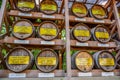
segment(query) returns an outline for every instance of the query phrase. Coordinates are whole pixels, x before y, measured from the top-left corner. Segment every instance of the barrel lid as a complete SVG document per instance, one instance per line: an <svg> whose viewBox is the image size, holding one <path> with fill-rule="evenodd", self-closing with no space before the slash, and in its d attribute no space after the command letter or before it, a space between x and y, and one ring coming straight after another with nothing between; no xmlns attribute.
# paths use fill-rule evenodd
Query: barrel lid
<svg viewBox="0 0 120 80"><path fill-rule="evenodd" d="M36 4L35 0L14 0L15 2L15 4L16 8L22 12L29 12L34 10L36 6Z"/></svg>
<svg viewBox="0 0 120 80"><path fill-rule="evenodd" d="M19 39L25 39L31 36L32 36L32 35L34 31L34 27L31 21L24 19L20 20L19 20L15 22L12 26L13 27L12 32L13 36Z"/></svg>

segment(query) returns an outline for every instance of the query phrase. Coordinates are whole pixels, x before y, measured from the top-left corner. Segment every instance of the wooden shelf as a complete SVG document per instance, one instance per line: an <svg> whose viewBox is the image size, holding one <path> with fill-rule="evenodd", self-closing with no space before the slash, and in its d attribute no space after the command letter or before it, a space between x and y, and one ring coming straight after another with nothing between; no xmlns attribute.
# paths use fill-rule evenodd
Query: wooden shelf
<svg viewBox="0 0 120 80"><path fill-rule="evenodd" d="M33 12L27 13L23 13L17 10L10 10L10 12L8 12L8 15L18 17L29 18L36 19L41 18L39 19L44 19L57 20L63 20L64 18L63 14L58 14L48 15L38 12Z"/></svg>
<svg viewBox="0 0 120 80"><path fill-rule="evenodd" d="M94 77L98 77L111 76L120 76L120 70L118 69L115 70L111 72L105 72L99 69L95 69L90 72L86 73L81 72L78 70L72 70L72 76L75 77L81 77L88 76L91 77L89 76Z"/></svg>
<svg viewBox="0 0 120 80"><path fill-rule="evenodd" d="M16 45L21 45L25 47L30 49L33 48L52 48L58 50L63 49L64 48L64 44L65 42L63 40L57 39L50 41L46 41L39 38L29 38L24 40L20 40L16 38L12 37L5 37L5 39L1 41L0 42L2 43L6 43Z"/></svg>
<svg viewBox="0 0 120 80"><path fill-rule="evenodd" d="M75 17L77 16L70 15L69 18L71 22L80 22L94 24L100 24L111 25L114 21L112 23L112 21L108 19L98 20L94 18L89 17L81 18Z"/></svg>
<svg viewBox="0 0 120 80"><path fill-rule="evenodd" d="M38 70L27 70L21 73L15 73L8 70L0 70L0 78L34 78L47 77L64 77L65 75L65 74L64 70L56 70L50 73L44 73Z"/></svg>
<svg viewBox="0 0 120 80"><path fill-rule="evenodd" d="M104 43L100 43L97 41L88 41L83 43L79 42L76 40L71 40L71 47L73 47L77 49L77 48L81 48L81 49L85 48L86 50L90 49L88 50L93 49L91 50L95 49L93 50L98 50L101 49L99 50L108 48L110 49L111 48L116 48L118 46L114 43L116 42L110 42L103 44Z"/></svg>

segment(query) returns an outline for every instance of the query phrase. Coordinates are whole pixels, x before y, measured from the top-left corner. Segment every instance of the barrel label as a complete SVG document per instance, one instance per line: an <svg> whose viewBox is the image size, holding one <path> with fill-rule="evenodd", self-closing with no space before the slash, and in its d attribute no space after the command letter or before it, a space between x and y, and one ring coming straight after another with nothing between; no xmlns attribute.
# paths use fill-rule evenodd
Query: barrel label
<svg viewBox="0 0 120 80"><path fill-rule="evenodd" d="M35 5L34 2L30 2L22 1L23 2L18 2L18 5L16 5L20 8L29 8L33 9Z"/></svg>
<svg viewBox="0 0 120 80"><path fill-rule="evenodd" d="M74 30L74 35L77 37L82 37L80 36L85 37L89 37L90 36L90 32L87 30Z"/></svg>
<svg viewBox="0 0 120 80"><path fill-rule="evenodd" d="M13 29L14 33L16 33L27 34L31 34L32 32L32 26L14 26L14 31Z"/></svg>
<svg viewBox="0 0 120 80"><path fill-rule="evenodd" d="M79 77L84 76L82 77L87 76L89 76L87 77L92 76L92 72L85 73L79 72L78 75Z"/></svg>
<svg viewBox="0 0 120 80"><path fill-rule="evenodd" d="M78 8L73 8L73 12L76 13L82 14L86 14L86 10L87 9L83 8L82 9L83 5L80 9L80 7Z"/></svg>
<svg viewBox="0 0 120 80"><path fill-rule="evenodd" d="M109 44L106 44L98 43L98 46L101 47L109 47Z"/></svg>
<svg viewBox="0 0 120 80"><path fill-rule="evenodd" d="M14 40L14 43L21 44L29 44L29 40Z"/></svg>
<svg viewBox="0 0 120 80"><path fill-rule="evenodd" d="M102 76L114 76L114 72L102 72Z"/></svg>
<svg viewBox="0 0 120 80"><path fill-rule="evenodd" d="M88 43L84 43L76 42L76 46L89 46L89 44Z"/></svg>
<svg viewBox="0 0 120 80"><path fill-rule="evenodd" d="M76 65L81 66L79 65L87 66L85 65L91 66L92 64L92 59L90 58L76 58Z"/></svg>
<svg viewBox="0 0 120 80"><path fill-rule="evenodd" d="M84 18L75 18L76 21L86 21L86 19Z"/></svg>
<svg viewBox="0 0 120 80"><path fill-rule="evenodd" d="M56 65L56 57L38 57L38 61L37 59L38 63L38 65L50 65L48 66Z"/></svg>
<svg viewBox="0 0 120 80"><path fill-rule="evenodd" d="M112 58L100 58L99 60L99 64L103 66L114 66L115 64L114 59Z"/></svg>
<svg viewBox="0 0 120 80"><path fill-rule="evenodd" d="M18 15L21 16L31 16L33 15L29 13L25 13L19 12Z"/></svg>
<svg viewBox="0 0 120 80"><path fill-rule="evenodd" d="M51 77L55 77L55 74L53 73L40 73L39 72L38 77L44 77L42 78Z"/></svg>
<svg viewBox="0 0 120 80"><path fill-rule="evenodd" d="M48 28L40 28L40 32L38 32L42 35L51 36L56 36L57 34L57 30L56 29Z"/></svg>
<svg viewBox="0 0 120 80"><path fill-rule="evenodd" d="M103 20L96 20L95 18L94 22L99 23L105 23L105 21Z"/></svg>
<svg viewBox="0 0 120 80"><path fill-rule="evenodd" d="M55 16L49 15L42 15L43 18L55 18Z"/></svg>
<svg viewBox="0 0 120 80"><path fill-rule="evenodd" d="M55 5L50 4L52 5L49 4L41 4L41 10L45 10L48 11L46 10L50 11L48 10L55 11L57 10L57 6Z"/></svg>
<svg viewBox="0 0 120 80"><path fill-rule="evenodd" d="M17 64L29 64L29 56L9 56L8 64L14 65Z"/></svg>
<svg viewBox="0 0 120 80"><path fill-rule="evenodd" d="M46 44L50 45L54 45L56 43L53 41L41 41L41 44L47 45Z"/></svg>
<svg viewBox="0 0 120 80"><path fill-rule="evenodd" d="M26 73L9 73L9 78L26 78Z"/></svg>
<svg viewBox="0 0 120 80"><path fill-rule="evenodd" d="M95 32L96 37L98 38L102 38L105 39L103 38L107 39L111 36L108 35L110 34L106 32Z"/></svg>

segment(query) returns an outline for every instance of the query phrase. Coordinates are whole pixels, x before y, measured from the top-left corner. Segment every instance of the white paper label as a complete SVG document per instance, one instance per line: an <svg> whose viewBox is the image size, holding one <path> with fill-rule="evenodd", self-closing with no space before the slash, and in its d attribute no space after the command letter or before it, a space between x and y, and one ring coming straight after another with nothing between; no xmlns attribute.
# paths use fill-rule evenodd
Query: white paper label
<svg viewBox="0 0 120 80"><path fill-rule="evenodd" d="M23 16L32 16L32 14L28 13L22 13L20 11L18 15Z"/></svg>
<svg viewBox="0 0 120 80"><path fill-rule="evenodd" d="M26 73L9 73L9 78L26 78Z"/></svg>
<svg viewBox="0 0 120 80"><path fill-rule="evenodd" d="M41 41L41 45L42 44L54 45L56 43L53 41Z"/></svg>
<svg viewBox="0 0 120 80"><path fill-rule="evenodd" d="M94 22L101 23L105 23L105 21L103 20L96 20L95 18Z"/></svg>
<svg viewBox="0 0 120 80"><path fill-rule="evenodd" d="M106 44L98 43L98 46L101 47L109 47L109 44Z"/></svg>
<svg viewBox="0 0 120 80"><path fill-rule="evenodd" d="M78 73L79 78L81 76L92 76L92 73L91 72L85 73L79 72L81 73Z"/></svg>
<svg viewBox="0 0 120 80"><path fill-rule="evenodd" d="M86 19L84 18L75 18L75 20L80 21L86 21Z"/></svg>
<svg viewBox="0 0 120 80"><path fill-rule="evenodd" d="M38 77L44 77L42 78L47 77L55 77L54 73L40 73L39 72Z"/></svg>
<svg viewBox="0 0 120 80"><path fill-rule="evenodd" d="M76 42L76 46L88 46L88 43L84 43Z"/></svg>
<svg viewBox="0 0 120 80"><path fill-rule="evenodd" d="M14 40L14 43L18 43L25 44L29 44L29 40Z"/></svg>
<svg viewBox="0 0 120 80"><path fill-rule="evenodd" d="M114 72L102 72L102 76L114 76Z"/></svg>
<svg viewBox="0 0 120 80"><path fill-rule="evenodd" d="M55 16L48 15L44 15L41 17L48 18L55 18Z"/></svg>

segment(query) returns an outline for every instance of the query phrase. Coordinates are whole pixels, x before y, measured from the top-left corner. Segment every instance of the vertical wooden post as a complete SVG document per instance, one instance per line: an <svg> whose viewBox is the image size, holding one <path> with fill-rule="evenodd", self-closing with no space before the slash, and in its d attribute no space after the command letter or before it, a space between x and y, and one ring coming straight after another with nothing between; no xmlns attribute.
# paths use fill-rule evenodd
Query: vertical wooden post
<svg viewBox="0 0 120 80"><path fill-rule="evenodd" d="M7 0L2 0L2 5L0 11L0 29L1 31L1 27L3 20L5 14L4 14L6 7Z"/></svg>
<svg viewBox="0 0 120 80"><path fill-rule="evenodd" d="M66 80L70 80L71 78L71 61L70 48L70 39L69 26L69 11L68 4L68 0L64 0L65 2L64 1L65 5L65 22L66 36L66 54L67 68L67 75L65 76L67 76Z"/></svg>
<svg viewBox="0 0 120 80"><path fill-rule="evenodd" d="M117 26L118 30L117 28L119 37L120 40L120 21L117 8L116 3L116 2L117 1L113 0L113 9L115 18L117 23Z"/></svg>

